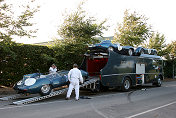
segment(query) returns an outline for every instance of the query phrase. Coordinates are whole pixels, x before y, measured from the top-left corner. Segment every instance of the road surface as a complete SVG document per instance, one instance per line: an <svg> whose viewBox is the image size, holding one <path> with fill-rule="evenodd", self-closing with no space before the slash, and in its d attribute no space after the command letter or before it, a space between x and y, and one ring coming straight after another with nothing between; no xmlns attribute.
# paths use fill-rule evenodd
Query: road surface
<svg viewBox="0 0 176 118"><path fill-rule="evenodd" d="M58 96L45 100L31 104L18 106L14 105L9 105L14 101L0 101L0 118L176 118L176 80L171 82L164 82L162 87L145 86L141 88L134 88L129 92L122 92L115 90L109 90L108 92L104 92L93 94L90 92L81 92L80 95L87 96L92 99L81 99L78 101L74 101L74 96L73 92L71 100L65 100L65 94Z"/></svg>

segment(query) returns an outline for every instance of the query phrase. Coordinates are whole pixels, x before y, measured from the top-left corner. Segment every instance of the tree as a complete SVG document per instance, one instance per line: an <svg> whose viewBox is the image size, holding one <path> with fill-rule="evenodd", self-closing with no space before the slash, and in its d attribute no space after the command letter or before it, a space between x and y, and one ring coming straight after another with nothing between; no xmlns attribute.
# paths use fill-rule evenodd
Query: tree
<svg viewBox="0 0 176 118"><path fill-rule="evenodd" d="M16 45L13 41L12 43L13 36L31 36L33 35L31 34L36 32L36 30L28 30L25 28L33 25L33 23L30 23L29 19L33 18L35 12L39 11L38 10L37 8L31 9L29 5L26 6L25 9L19 16L15 17L14 12L12 12L12 5L9 5L2 0L0 2L0 50L4 52L5 52L6 56L9 55L13 57L14 59L15 55L14 53L10 48L11 45ZM2 60L6 57L2 55L0 56L0 60Z"/></svg>
<svg viewBox="0 0 176 118"><path fill-rule="evenodd" d="M161 36L161 34L157 32L158 33L153 32L150 39L149 38L149 43L147 47L147 48L152 49L152 48L157 50L158 51L158 55L162 56L163 55L167 54L167 52L166 48L167 50L165 42L165 37L163 33Z"/></svg>
<svg viewBox="0 0 176 118"><path fill-rule="evenodd" d="M93 37L98 35L100 36L103 34L102 30L104 30L107 28L104 26L104 22L105 24L106 20L103 21L98 24L97 22L96 24L96 19L93 17L87 17L86 11L83 10L82 6L84 3L85 2L81 2L76 11L70 14L66 14L64 19L64 23L61 25L58 31L58 34L68 43L75 43L86 44L95 43L97 40Z"/></svg>
<svg viewBox="0 0 176 118"><path fill-rule="evenodd" d="M151 30L150 26L148 26L146 21L148 20L145 16L141 15L139 15L135 12L134 12L130 14L128 9L124 12L124 16L122 24L118 24L120 25L118 26L114 35L114 41L117 42L121 43L123 45L137 46L144 42L148 37L149 39L150 33L150 28Z"/></svg>
<svg viewBox="0 0 176 118"><path fill-rule="evenodd" d="M33 18L35 12L39 11L38 10L37 8L31 9L29 5L26 6L25 9L19 16L15 17L15 15L12 9L12 5L8 5L5 0L0 0L0 53L0 74L4 73L2 72L8 72L6 71L1 71L4 69L9 69L10 62L12 62L12 61L16 62L16 57L19 56L16 52L15 52L13 47L17 45L19 45L12 41L14 35L15 36L20 36L20 37L24 36L28 36L28 37L32 36L33 33L35 33L35 30L27 30L26 26L27 27L29 27L33 25L34 24L29 21L32 17ZM0 76L0 80L2 81L3 77ZM13 77L13 75L14 74L10 73L12 76L10 77ZM15 79L13 78L7 78L10 79ZM11 68L12 70L13 66L11 66ZM10 71L12 71L11 70L7 70Z"/></svg>
<svg viewBox="0 0 176 118"><path fill-rule="evenodd" d="M28 21L32 18L33 18L35 12L39 11L38 10L37 8L31 9L29 5L26 6L24 12L21 13L21 15L17 16L17 19L11 9L12 7L12 5L8 5L7 3L4 3L4 1L0 1L0 40L1 42L5 40L8 42L12 40L12 36L31 36L33 35L31 34L36 32L36 30L28 30L25 28L31 26L34 24Z"/></svg>
<svg viewBox="0 0 176 118"><path fill-rule="evenodd" d="M93 38L98 35L101 36L103 32L106 28L104 25L106 21L106 20L103 21L99 23L95 23L97 22L95 18L93 17L88 17L86 13L87 12L83 10L82 5L85 3L83 2L78 6L77 10L69 14L66 14L64 20L63 24L59 27L58 34L64 39L62 40L57 40L57 44L52 48L55 50L55 58L59 59L58 64L61 69L65 69L72 68L73 63L78 63L76 64L80 65L83 59L83 55L87 50L87 45L89 44L93 44L99 41L97 40L99 39Z"/></svg>
<svg viewBox="0 0 176 118"><path fill-rule="evenodd" d="M173 59L171 58L176 59L176 41L172 41L170 45L169 43L166 49L168 50L167 60L168 59ZM172 58L171 56L172 54Z"/></svg>

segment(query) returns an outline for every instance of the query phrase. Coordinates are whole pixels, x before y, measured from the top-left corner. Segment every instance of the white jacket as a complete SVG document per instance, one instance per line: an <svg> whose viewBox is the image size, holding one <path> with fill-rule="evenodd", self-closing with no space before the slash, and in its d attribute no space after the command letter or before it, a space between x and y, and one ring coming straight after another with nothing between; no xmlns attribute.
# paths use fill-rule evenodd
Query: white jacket
<svg viewBox="0 0 176 118"><path fill-rule="evenodd" d="M57 72L57 68L54 68L50 67L49 70L50 75L52 72L52 74Z"/></svg>
<svg viewBox="0 0 176 118"><path fill-rule="evenodd" d="M68 74L68 78L70 82L75 82L79 83L79 80L82 84L83 82L83 78L81 72L78 68L74 68L70 70Z"/></svg>

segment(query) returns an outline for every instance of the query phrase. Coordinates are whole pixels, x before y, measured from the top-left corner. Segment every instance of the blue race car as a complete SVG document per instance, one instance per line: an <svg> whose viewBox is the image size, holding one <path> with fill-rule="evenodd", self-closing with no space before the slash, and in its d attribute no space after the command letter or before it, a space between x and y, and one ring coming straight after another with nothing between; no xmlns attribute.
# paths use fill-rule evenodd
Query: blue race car
<svg viewBox="0 0 176 118"><path fill-rule="evenodd" d="M68 85L68 72L70 71L59 71L61 72L57 72L53 74L44 75L40 73L36 73L24 75L22 80L21 80L14 85L14 89L19 93L29 93L34 94L38 93L42 95L47 95L51 93L52 89L60 87L66 85ZM81 71L82 75L85 82L85 78L86 80L88 76L88 73L82 70Z"/></svg>
<svg viewBox="0 0 176 118"><path fill-rule="evenodd" d="M157 55L157 51L154 49L149 49L141 47L139 47L135 49L135 55L147 54L152 55Z"/></svg>
<svg viewBox="0 0 176 118"><path fill-rule="evenodd" d="M141 47L133 48L135 47L129 46L122 46L118 43L113 44L110 40L106 40L104 41L103 41L100 43L92 45L89 45L89 50L94 53L95 52L107 52L109 50L116 52L120 54L132 56L133 55L140 56L138 55L144 54L157 55L157 51L154 49L149 49Z"/></svg>
<svg viewBox="0 0 176 118"><path fill-rule="evenodd" d="M110 42L112 41L108 40L104 40L106 41L103 41L100 43L92 45L89 46L89 50L92 52L107 52L109 50L114 51L121 54L132 56L134 53L134 48L131 46L121 46L119 45L121 44L117 43L114 44Z"/></svg>

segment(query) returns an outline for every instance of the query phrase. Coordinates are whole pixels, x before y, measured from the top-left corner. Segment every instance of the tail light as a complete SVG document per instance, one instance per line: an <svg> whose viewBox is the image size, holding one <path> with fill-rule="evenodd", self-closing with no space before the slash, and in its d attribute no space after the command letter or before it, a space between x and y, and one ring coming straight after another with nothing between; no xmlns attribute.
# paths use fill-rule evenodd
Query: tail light
<svg viewBox="0 0 176 118"><path fill-rule="evenodd" d="M101 81L101 73L99 76L99 77Z"/></svg>

